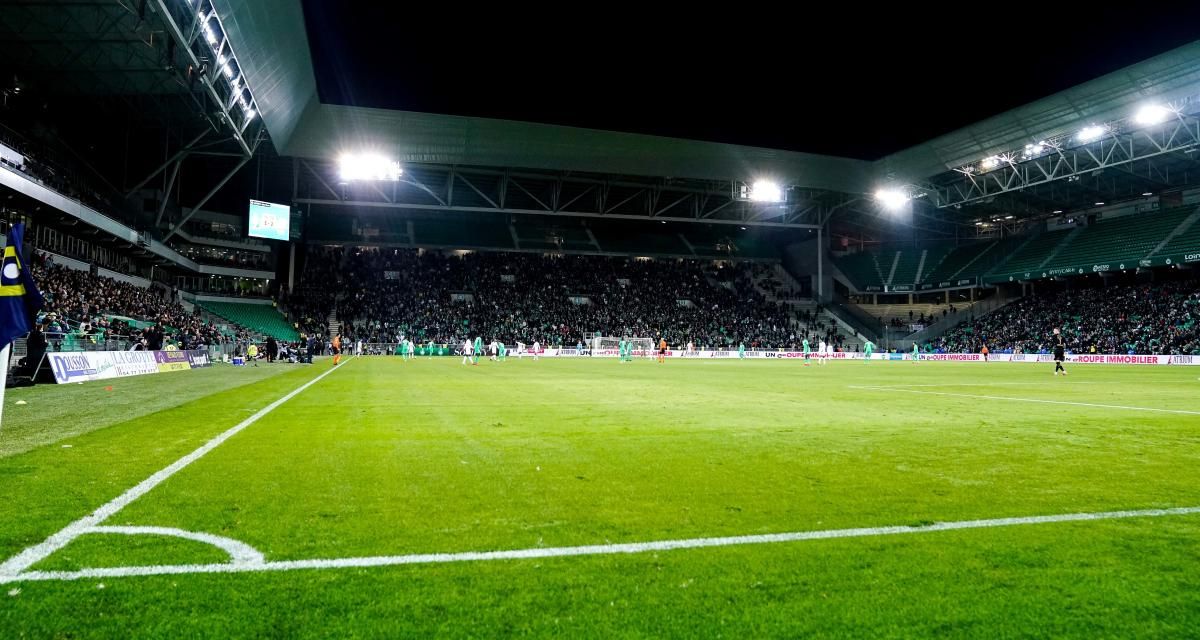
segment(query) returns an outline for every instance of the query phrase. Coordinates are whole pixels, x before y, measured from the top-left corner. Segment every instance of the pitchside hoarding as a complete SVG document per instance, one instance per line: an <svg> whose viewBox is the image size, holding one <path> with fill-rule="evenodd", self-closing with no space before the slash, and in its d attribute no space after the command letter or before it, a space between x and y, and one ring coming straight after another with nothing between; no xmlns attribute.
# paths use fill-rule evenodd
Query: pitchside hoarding
<svg viewBox="0 0 1200 640"><path fill-rule="evenodd" d="M48 357L57 383L68 383L127 377L172 371L188 370L212 365L208 355L205 351L94 351L84 352L50 353Z"/></svg>
<svg viewBox="0 0 1200 640"><path fill-rule="evenodd" d="M1200 356L1101 354L1067 354L1067 363L1082 364L1145 365L1200 365ZM736 350L700 350L689 352L682 350L668 350L665 356L669 358L698 359L736 359L740 357ZM919 359L923 361L966 362L985 362L985 357L979 353L922 353ZM747 350L743 356L748 359L792 360L805 358L803 351L778 350ZM1049 354L1003 354L991 353L986 362L1052 362L1053 356ZM852 360L864 359L865 354L856 352L836 352L825 356L814 351L809 355L809 359ZM887 353L875 352L872 359L881 360L913 360L912 353ZM595 357L618 357L617 349L602 349L583 354ZM557 351L547 349L540 355L547 356L579 356L574 349ZM657 357L657 351L650 352L636 351L634 357Z"/></svg>

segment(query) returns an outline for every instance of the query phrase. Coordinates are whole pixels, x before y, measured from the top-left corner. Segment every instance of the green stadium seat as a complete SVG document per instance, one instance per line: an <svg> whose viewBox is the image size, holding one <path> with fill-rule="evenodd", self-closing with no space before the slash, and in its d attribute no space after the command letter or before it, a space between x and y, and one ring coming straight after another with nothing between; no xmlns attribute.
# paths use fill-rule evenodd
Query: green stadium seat
<svg viewBox="0 0 1200 640"><path fill-rule="evenodd" d="M210 301L197 301L196 305L214 315L258 333L272 336L279 340L292 341L299 339L299 335L279 310L272 305Z"/></svg>

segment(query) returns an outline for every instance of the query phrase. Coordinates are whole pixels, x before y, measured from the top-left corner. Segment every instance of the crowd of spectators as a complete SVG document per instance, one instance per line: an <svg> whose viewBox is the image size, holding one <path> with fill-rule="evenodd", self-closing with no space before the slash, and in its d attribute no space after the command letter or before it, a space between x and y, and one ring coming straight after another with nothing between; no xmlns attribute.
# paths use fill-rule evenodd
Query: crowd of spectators
<svg viewBox="0 0 1200 640"><path fill-rule="evenodd" d="M302 281L285 303L301 333L323 334L331 312L335 312L345 338L367 342L394 342L401 336L418 341L457 344L466 338L573 346L592 334L666 339L671 346L693 343L698 348L745 344L747 348L787 348L797 346L804 337L841 343L838 333L810 315L798 326L785 306L769 300L754 284L757 266L738 263L715 268L711 262L598 256L507 253L470 253L463 255L402 249L311 249Z"/></svg>
<svg viewBox="0 0 1200 640"><path fill-rule="evenodd" d="M945 352L978 352L985 344L992 352L1051 353L1053 329L1060 328L1067 341L1067 350L1076 353L1153 354L1200 355L1200 280L1177 280L1163 282L1044 292L1018 300L985 316L965 321L932 343L932 349Z"/></svg>
<svg viewBox="0 0 1200 640"><path fill-rule="evenodd" d="M212 323L203 321L199 315L189 313L164 290L152 287L142 287L129 283L58 265L39 255L31 263L31 273L46 300L36 322L51 345L57 349L67 346L107 345L119 348L163 349L170 345L182 349L195 349L250 338L242 329L223 333Z"/></svg>

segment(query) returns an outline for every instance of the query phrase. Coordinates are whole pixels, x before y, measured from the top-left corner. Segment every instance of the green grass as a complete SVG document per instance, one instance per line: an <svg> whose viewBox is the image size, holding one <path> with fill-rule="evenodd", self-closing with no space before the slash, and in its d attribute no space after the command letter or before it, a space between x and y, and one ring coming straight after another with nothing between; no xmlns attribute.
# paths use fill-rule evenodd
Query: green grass
<svg viewBox="0 0 1200 640"><path fill-rule="evenodd" d="M935 385L910 390L1198 411L1200 368L1076 366L1068 379L1051 376L1052 366L1021 364L847 362L804 368L793 362L677 361L671 363L545 360L463 367L455 360L355 359L122 510L104 524L176 527L237 538L277 560L546 547L937 522L1012 516L1200 505L1200 416L860 389L852 386ZM159 637L648 636L1010 637L1187 636L1200 626L1200 516L1177 516L606 556L395 567L17 583L0 587L0 637ZM9 391L0 436L0 560L37 543L328 368L328 362L309 367L224 368L122 380L106 393L101 383ZM172 538L82 535L34 568L50 570L221 561L209 546ZM23 398L29 413L15 419L14 400Z"/></svg>

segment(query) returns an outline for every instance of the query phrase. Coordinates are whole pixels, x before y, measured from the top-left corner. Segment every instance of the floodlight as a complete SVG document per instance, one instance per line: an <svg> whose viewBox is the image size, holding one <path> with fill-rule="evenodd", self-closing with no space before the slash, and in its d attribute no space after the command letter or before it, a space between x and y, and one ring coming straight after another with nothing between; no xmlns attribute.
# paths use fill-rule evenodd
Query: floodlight
<svg viewBox="0 0 1200 640"><path fill-rule="evenodd" d="M1145 192L1140 195L1148 197L1155 195L1151 192Z"/></svg>
<svg viewBox="0 0 1200 640"><path fill-rule="evenodd" d="M772 203L783 202L784 198L782 189L777 183L767 180L757 180L752 185L748 195L749 200L757 202L765 202Z"/></svg>
<svg viewBox="0 0 1200 640"><path fill-rule="evenodd" d="M1000 160L999 156L994 155L983 159L981 162L981 167L985 170L990 170L995 168L1000 165Z"/></svg>
<svg viewBox="0 0 1200 640"><path fill-rule="evenodd" d="M910 198L906 193L898 189L879 189L874 194L877 201L889 209L897 209L903 206Z"/></svg>
<svg viewBox="0 0 1200 640"><path fill-rule="evenodd" d="M1171 109L1165 106L1157 104L1143 105L1135 114L1134 120L1137 124L1145 126L1159 124L1167 120L1173 113Z"/></svg>
<svg viewBox="0 0 1200 640"><path fill-rule="evenodd" d="M339 159L339 175L343 181L398 181L402 171L397 161L389 160L380 155L372 154L343 154Z"/></svg>
<svg viewBox="0 0 1200 640"><path fill-rule="evenodd" d="M1108 131L1107 127L1100 125L1089 125L1080 130L1075 138L1080 142L1087 143L1098 139L1105 135Z"/></svg>

